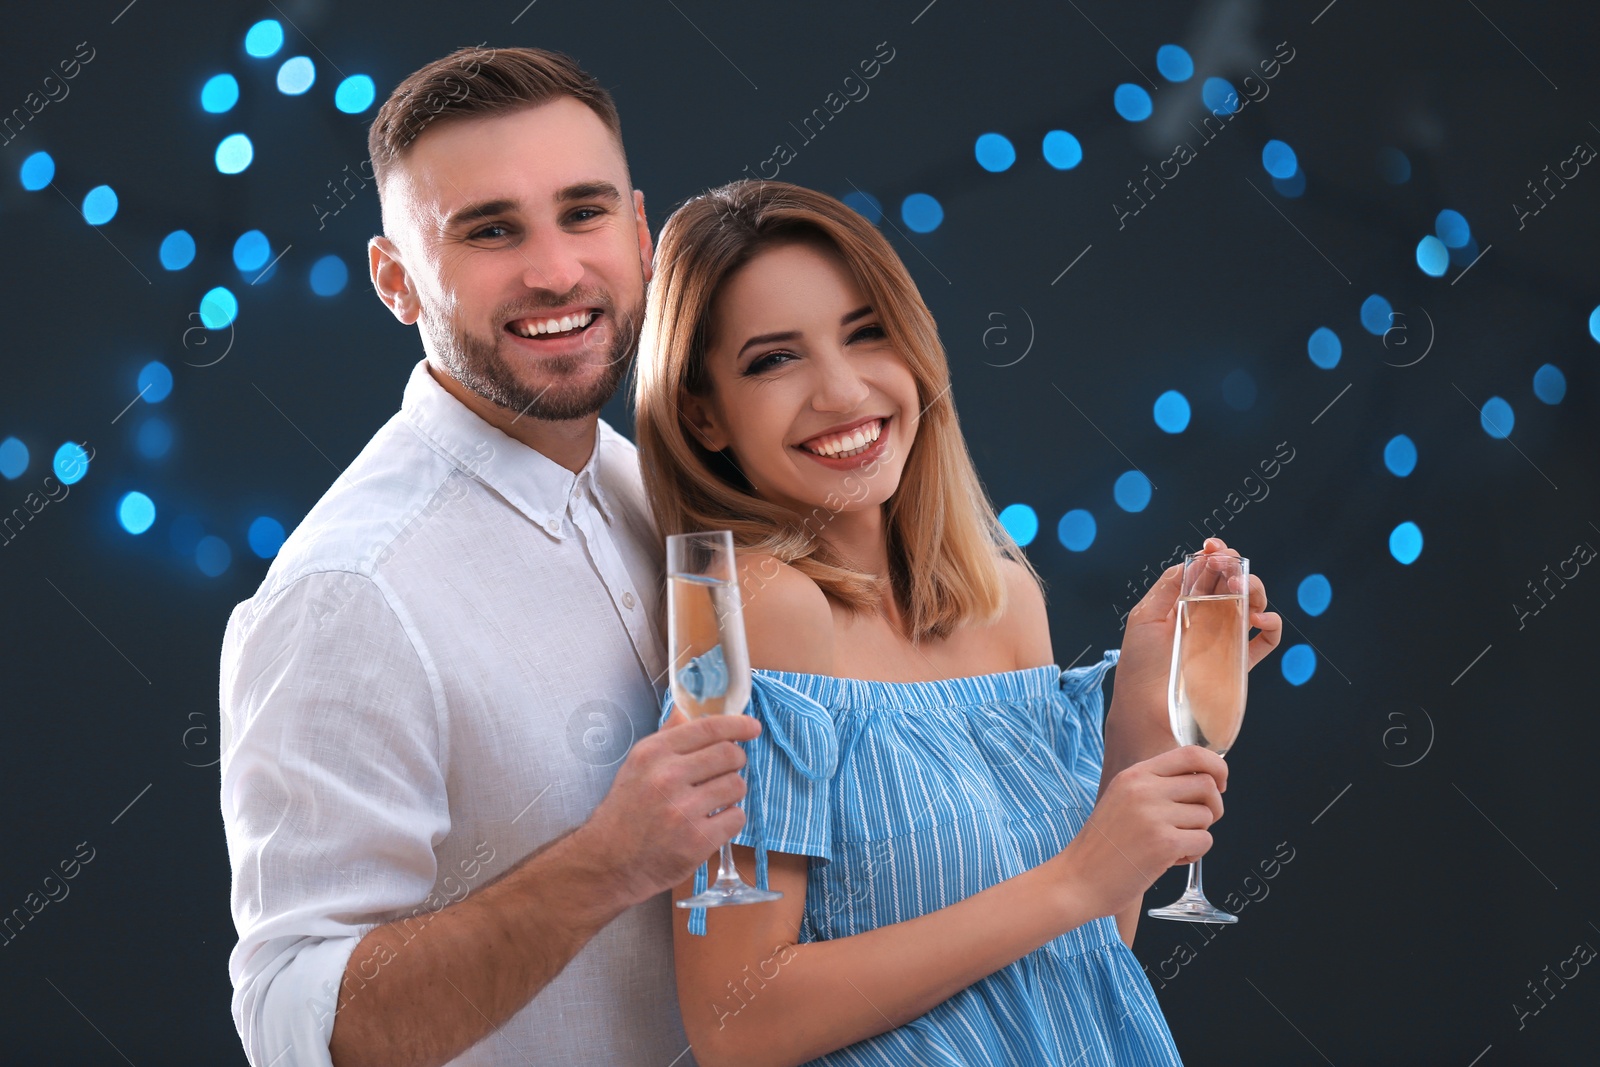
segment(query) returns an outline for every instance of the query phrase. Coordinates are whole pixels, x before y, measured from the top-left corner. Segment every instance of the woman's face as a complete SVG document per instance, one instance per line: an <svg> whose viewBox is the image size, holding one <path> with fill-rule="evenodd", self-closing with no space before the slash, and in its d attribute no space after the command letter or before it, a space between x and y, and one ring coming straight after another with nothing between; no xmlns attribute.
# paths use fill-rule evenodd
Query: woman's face
<svg viewBox="0 0 1600 1067"><path fill-rule="evenodd" d="M707 354L708 397L685 396L685 413L708 448L727 449L759 497L824 521L834 513L879 507L897 488L920 415L915 379L901 354L887 341L878 310L869 305L839 254L824 243L788 242L764 249L726 279L710 308L712 345Z"/></svg>

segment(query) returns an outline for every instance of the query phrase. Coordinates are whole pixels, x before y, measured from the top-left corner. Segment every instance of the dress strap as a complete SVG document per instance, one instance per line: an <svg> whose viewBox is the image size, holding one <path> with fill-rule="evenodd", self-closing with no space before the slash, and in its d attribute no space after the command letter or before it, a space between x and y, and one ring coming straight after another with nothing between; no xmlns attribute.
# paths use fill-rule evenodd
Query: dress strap
<svg viewBox="0 0 1600 1067"><path fill-rule="evenodd" d="M829 710L802 692L760 671L752 671L750 702L746 710L762 724L762 738L781 751L800 776L813 783L831 779L837 765L838 747L833 719ZM769 889L764 809L760 792L763 783L758 759L747 760L745 774L747 798L758 798L758 802L747 809L748 827L756 857L756 886L763 890ZM691 935L704 936L706 929L706 908L692 908L687 929ZM703 863L695 873L694 893L704 892L708 883L708 863Z"/></svg>

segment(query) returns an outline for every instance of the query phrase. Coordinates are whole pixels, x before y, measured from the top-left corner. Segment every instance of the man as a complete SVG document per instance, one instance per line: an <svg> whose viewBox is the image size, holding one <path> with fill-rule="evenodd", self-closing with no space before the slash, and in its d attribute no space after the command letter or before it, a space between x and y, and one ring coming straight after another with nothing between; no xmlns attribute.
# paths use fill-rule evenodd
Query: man
<svg viewBox="0 0 1600 1067"><path fill-rule="evenodd" d="M531 49L464 50L430 64L400 84L378 114L368 135L385 229L369 246L373 288L402 324L419 324L426 358L413 367L401 406L287 540L256 595L231 613L222 651L222 807L233 872L232 910L241 938L230 959L235 1025L254 1065L688 1064L671 963L669 890L742 826L741 747L759 728L746 716L706 719L654 734L666 658L653 622L662 582L658 539L643 496L634 447L597 416L626 372L637 345L653 251L640 191L633 191L610 95L565 56Z"/></svg>

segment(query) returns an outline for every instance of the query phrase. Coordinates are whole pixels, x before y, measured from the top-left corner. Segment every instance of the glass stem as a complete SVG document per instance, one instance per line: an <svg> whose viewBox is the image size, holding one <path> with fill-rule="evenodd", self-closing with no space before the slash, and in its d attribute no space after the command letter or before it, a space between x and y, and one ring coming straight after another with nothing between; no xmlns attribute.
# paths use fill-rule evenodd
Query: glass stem
<svg viewBox="0 0 1600 1067"><path fill-rule="evenodd" d="M731 842L726 842L721 846L719 868L718 883L735 882L740 879L734 863Z"/></svg>
<svg viewBox="0 0 1600 1067"><path fill-rule="evenodd" d="M1197 859L1189 865L1188 884L1184 896L1189 897L1204 899L1201 870L1201 860Z"/></svg>

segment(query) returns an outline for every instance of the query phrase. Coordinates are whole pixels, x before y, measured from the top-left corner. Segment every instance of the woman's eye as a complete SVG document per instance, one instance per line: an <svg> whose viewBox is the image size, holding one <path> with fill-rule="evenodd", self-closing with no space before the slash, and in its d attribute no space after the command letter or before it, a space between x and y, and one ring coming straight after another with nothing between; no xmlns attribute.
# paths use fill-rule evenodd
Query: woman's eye
<svg viewBox="0 0 1600 1067"><path fill-rule="evenodd" d="M853 335L852 340L861 339L865 337L868 339L876 339L885 337L886 335L880 324L871 324L860 329Z"/></svg>
<svg viewBox="0 0 1600 1067"><path fill-rule="evenodd" d="M781 351L773 351L765 354L751 361L745 370L745 375L759 374L773 367L781 365L778 359L786 360L794 358L791 354Z"/></svg>

